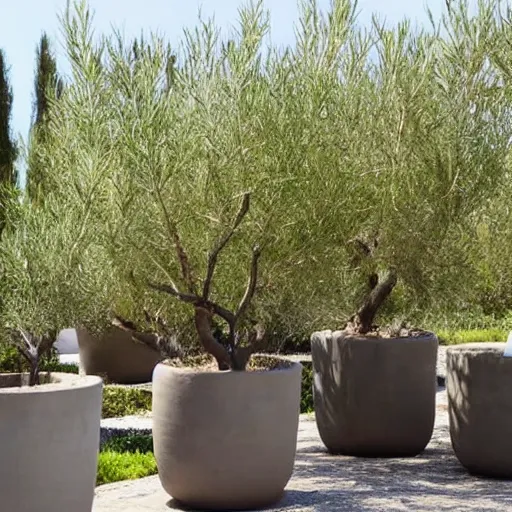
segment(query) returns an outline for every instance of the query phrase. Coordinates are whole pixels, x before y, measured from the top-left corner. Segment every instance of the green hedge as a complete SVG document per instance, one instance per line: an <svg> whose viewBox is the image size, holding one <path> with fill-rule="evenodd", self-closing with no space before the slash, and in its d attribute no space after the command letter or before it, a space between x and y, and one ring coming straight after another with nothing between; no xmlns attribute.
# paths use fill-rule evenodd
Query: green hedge
<svg viewBox="0 0 512 512"><path fill-rule="evenodd" d="M129 436L113 437L103 444L101 451L127 452L132 453L153 453L153 439L152 435L127 435Z"/></svg>
<svg viewBox="0 0 512 512"><path fill-rule="evenodd" d="M110 438L102 447L98 459L98 467L96 484L99 485L123 480L138 479L158 473L153 453L153 440L151 435L130 435L128 436Z"/></svg>
<svg viewBox="0 0 512 512"><path fill-rule="evenodd" d="M151 391L147 390L113 385L105 385L103 393L103 403L102 418L108 418L132 415L139 415L151 410L152 403L152 396ZM312 380L312 365L308 362L303 363L301 399L301 413L309 413L313 412Z"/></svg>
<svg viewBox="0 0 512 512"><path fill-rule="evenodd" d="M302 362L303 367L302 374L301 401L301 406L300 413L309 413L313 412L313 393L312 389L313 381L313 374L312 363L308 362Z"/></svg>
<svg viewBox="0 0 512 512"><path fill-rule="evenodd" d="M446 345L481 342L506 342L508 335L508 331L496 328L490 329L453 330L440 329L436 331L440 345Z"/></svg>
<svg viewBox="0 0 512 512"><path fill-rule="evenodd" d="M102 418L108 418L135 415L151 410L152 394L150 390L139 389L113 385L105 385L103 393Z"/></svg>
<svg viewBox="0 0 512 512"><path fill-rule="evenodd" d="M157 473L157 468L155 459L153 453L129 452L123 452L121 453L111 450L99 452L96 485L100 485L125 480L131 480L146 477Z"/></svg>

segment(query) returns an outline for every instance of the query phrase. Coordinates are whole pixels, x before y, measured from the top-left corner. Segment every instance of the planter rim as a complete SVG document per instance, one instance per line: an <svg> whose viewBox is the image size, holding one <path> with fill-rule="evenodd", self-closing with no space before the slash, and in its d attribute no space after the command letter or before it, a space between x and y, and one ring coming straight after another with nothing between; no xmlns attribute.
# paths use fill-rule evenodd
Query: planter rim
<svg viewBox="0 0 512 512"><path fill-rule="evenodd" d="M301 363L283 357L271 356L273 359L277 359L284 362L287 366L285 367L268 369L244 371L235 371L230 369L226 370L197 370L193 367L176 367L165 364L165 362L161 362L156 365L154 372L159 371L165 371L158 368L164 368L178 374L189 376L198 376L202 375L207 376L222 376L212 378L234 378L227 375L259 375L263 374L267 375L271 373L293 373L301 371L303 365ZM253 354L257 356L266 354Z"/></svg>
<svg viewBox="0 0 512 512"><path fill-rule="evenodd" d="M327 338L342 337L346 339L368 342L372 341L380 343L386 343L390 342L397 343L408 343L412 340L423 341L437 339L436 333L429 331L423 331L422 334L415 336L385 337L381 336L370 336L358 334L357 335L347 334L342 330L331 331L333 330L315 331L311 336L311 340L318 337L323 338Z"/></svg>
<svg viewBox="0 0 512 512"><path fill-rule="evenodd" d="M475 342L471 343L467 343L452 345L447 346L447 353L457 352L486 353L499 353L503 354L506 343L504 342Z"/></svg>
<svg viewBox="0 0 512 512"><path fill-rule="evenodd" d="M81 375L56 372L41 372L40 376L50 375L53 381L35 386L22 385L24 386L0 387L0 395L4 394L21 394L66 392L72 389L81 389L94 387L103 383L100 377L92 375ZM16 376L27 376L30 374L26 373L0 373L0 382L6 379L11 379Z"/></svg>

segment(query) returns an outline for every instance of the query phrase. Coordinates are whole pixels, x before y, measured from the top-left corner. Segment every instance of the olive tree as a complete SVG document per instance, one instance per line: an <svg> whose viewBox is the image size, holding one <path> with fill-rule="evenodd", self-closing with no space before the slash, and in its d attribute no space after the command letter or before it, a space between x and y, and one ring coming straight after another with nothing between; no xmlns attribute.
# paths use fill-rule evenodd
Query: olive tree
<svg viewBox="0 0 512 512"><path fill-rule="evenodd" d="M343 41L330 26L333 18L320 18L312 4L307 10L310 21L296 50L297 60L309 64L293 78L302 90L303 110L308 111L318 151L307 155L318 175L308 183L313 201L309 215L313 217L323 193L328 197L331 209L325 211L313 232L325 257L320 264L343 282L347 301L348 330L366 334L374 329L376 315L385 305L397 284L401 289L404 309L457 299L471 267L465 253L469 241L467 235L475 230L476 213L493 195L506 175L510 135L510 113L499 74L491 61L498 30L494 2L481 3L477 13L471 17L465 2L452 5L441 21L441 26L434 25L432 31L414 30L406 20L390 30L375 20L369 38L354 30L335 53L326 51L334 41ZM331 295L326 285L320 293Z"/></svg>
<svg viewBox="0 0 512 512"><path fill-rule="evenodd" d="M94 122L100 132L108 130L106 151L114 157L102 176L111 195L98 210L111 212L104 235L116 265L124 274L149 291L163 291L181 300L186 308L193 305L198 336L205 349L216 357L220 368L245 369L249 354L247 342L259 343L263 330L246 319L251 300L256 292L259 256L278 234L275 228L269 229L269 221L281 214L280 191L271 161L259 168L260 161L254 155L263 151L260 134L270 113L265 103L269 95L268 80L261 72L260 45L268 29L268 18L260 2L241 11L240 37L225 44L219 42L217 29L208 21L200 32L187 33L181 57L170 74L167 44L154 36L149 43L139 42L134 59L132 42L125 43L117 34L100 42L101 64L96 67L87 48L91 29L86 8L82 6L65 20L68 49L78 78L69 88L69 97L78 98L92 82L99 85L94 97L98 103ZM210 318L215 314L227 322L227 346L220 344L214 336ZM164 306L169 317L181 311L167 300ZM81 146L91 152L91 143Z"/></svg>
<svg viewBox="0 0 512 512"><path fill-rule="evenodd" d="M369 333L395 287L401 291L397 298L406 313L444 298L451 300L464 288L466 233L474 229L476 212L492 195L494 187L503 179L510 134L507 100L490 56L498 29L492 3L482 4L476 17L470 17L464 4L455 5L431 31L414 31L406 20L391 30L376 21L368 31L356 26L356 2L338 0L323 14L313 0L301 2L296 44L282 50L268 46L269 18L259 1L240 8L238 27L226 39L212 21L200 20L197 29L185 31L181 46L172 49L158 36L128 42L118 33L94 39L92 16L83 2L68 10L62 21L73 74L50 122L46 160L55 170L55 193L70 200L89 220L82 237L94 232L108 255L110 269L121 287L173 327L186 317L194 319L199 340L223 368L243 369L251 350L259 347L264 327L285 323L289 331L317 327L326 322L347 323L354 332ZM215 317L225 323L220 332L216 330Z"/></svg>
<svg viewBox="0 0 512 512"><path fill-rule="evenodd" d="M0 292L2 300L0 315L2 326L2 336L17 347L30 366L29 385L39 384L39 364L42 356L48 353L61 329L79 322L87 323L93 320L96 326L107 313L105 298L116 292L108 287L112 282L103 249L92 239L84 243L78 240L77 233L83 220L78 211L71 211L57 202L48 200L43 207L35 207L28 198L20 201L18 197L10 196L10 201L2 205L9 221L4 231L0 248ZM82 294L79 287L87 287L94 289L94 293Z"/></svg>

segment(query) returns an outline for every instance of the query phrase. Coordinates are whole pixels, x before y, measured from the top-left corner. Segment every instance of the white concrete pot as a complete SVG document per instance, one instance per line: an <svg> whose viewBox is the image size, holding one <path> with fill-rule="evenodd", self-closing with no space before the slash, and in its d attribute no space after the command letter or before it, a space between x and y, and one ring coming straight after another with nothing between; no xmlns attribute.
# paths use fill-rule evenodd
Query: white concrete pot
<svg viewBox="0 0 512 512"><path fill-rule="evenodd" d="M288 362L286 368L266 371L226 372L174 368L163 364L156 365L153 376L153 431L155 455L162 487L176 500L192 508L215 510L234 510L260 508L272 504L280 499L293 471L296 448L300 407L301 377L301 364Z"/></svg>
<svg viewBox="0 0 512 512"><path fill-rule="evenodd" d="M102 380L96 376L80 377L72 374L52 373L50 378L42 373L48 383L33 387L19 384L28 380L26 374L0 374L0 510L12 512L91 512L96 479L102 398Z"/></svg>

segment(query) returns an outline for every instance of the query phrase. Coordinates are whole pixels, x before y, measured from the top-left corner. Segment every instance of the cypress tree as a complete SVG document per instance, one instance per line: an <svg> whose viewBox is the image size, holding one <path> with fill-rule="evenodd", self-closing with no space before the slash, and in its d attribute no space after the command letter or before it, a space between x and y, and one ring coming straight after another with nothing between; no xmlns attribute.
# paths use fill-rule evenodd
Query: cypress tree
<svg viewBox="0 0 512 512"><path fill-rule="evenodd" d="M43 33L36 51L36 74L34 83L35 97L33 108L33 122L31 134L27 180L28 195L34 200L41 197L44 192L44 167L38 153L38 146L45 143L47 126L50 114L50 98L60 98L63 90L63 83L57 72L56 60L52 52L49 39L46 33Z"/></svg>
<svg viewBox="0 0 512 512"><path fill-rule="evenodd" d="M10 123L11 119L13 95L9 80L8 71L4 53L0 48L0 185L15 185L17 181L17 177L14 164L17 152L16 145L11 136Z"/></svg>
<svg viewBox="0 0 512 512"><path fill-rule="evenodd" d="M39 126L44 123L47 118L49 109L49 94L55 95L58 99L61 95L63 87L62 81L58 76L56 62L55 58L51 50L49 38L46 33L43 33L38 47L36 56L37 68L34 86L35 86L35 103L34 107L35 115L35 125Z"/></svg>

